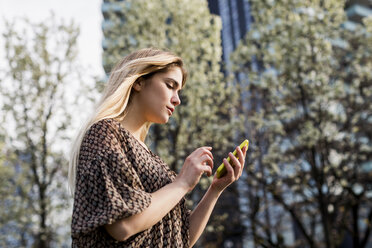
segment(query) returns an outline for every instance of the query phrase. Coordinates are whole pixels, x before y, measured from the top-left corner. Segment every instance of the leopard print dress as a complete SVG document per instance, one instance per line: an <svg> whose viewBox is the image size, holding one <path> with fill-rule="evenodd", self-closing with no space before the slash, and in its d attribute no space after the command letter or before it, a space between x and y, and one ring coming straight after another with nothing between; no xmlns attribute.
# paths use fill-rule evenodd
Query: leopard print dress
<svg viewBox="0 0 372 248"><path fill-rule="evenodd" d="M82 141L76 175L76 185L71 227L72 247L176 247L189 247L189 218L190 212L187 208L184 198L164 217L152 227L133 236L123 242L115 241L105 230L104 225L113 223L118 220L140 213L151 204L151 194L174 180L176 175L158 156L144 148L136 138L117 121L113 119L104 119L93 124L86 133Z"/></svg>

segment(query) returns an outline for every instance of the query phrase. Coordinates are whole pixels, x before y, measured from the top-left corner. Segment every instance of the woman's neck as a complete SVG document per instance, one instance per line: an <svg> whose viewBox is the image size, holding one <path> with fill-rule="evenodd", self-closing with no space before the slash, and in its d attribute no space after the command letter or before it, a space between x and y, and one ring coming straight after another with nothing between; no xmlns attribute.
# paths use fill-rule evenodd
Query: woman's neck
<svg viewBox="0 0 372 248"><path fill-rule="evenodd" d="M141 139L141 133L143 126L144 125L137 125L139 124L135 122L135 120L129 118L125 118L120 122L123 127L127 130L138 140L143 142Z"/></svg>
<svg viewBox="0 0 372 248"><path fill-rule="evenodd" d="M128 108L128 111L124 117L120 122L123 127L127 130L138 140L142 143L145 141L141 139L142 133L143 128L145 128L146 123L142 116L138 113L141 113L132 108Z"/></svg>
<svg viewBox="0 0 372 248"><path fill-rule="evenodd" d="M129 118L124 118L121 122L120 120L121 125L132 134L137 141L148 151L150 150L141 138L142 128L145 128L144 125L136 125L136 123L132 121L134 120Z"/></svg>

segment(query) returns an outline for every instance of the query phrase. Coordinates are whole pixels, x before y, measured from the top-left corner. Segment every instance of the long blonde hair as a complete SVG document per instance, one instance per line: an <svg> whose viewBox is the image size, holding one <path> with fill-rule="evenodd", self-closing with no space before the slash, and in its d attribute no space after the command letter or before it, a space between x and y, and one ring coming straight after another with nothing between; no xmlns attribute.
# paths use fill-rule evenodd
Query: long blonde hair
<svg viewBox="0 0 372 248"><path fill-rule="evenodd" d="M125 57L117 63L111 73L101 99L96 106L95 110L86 123L80 130L73 143L70 156L68 176L69 188L72 195L74 195L76 175L76 169L79 157L81 143L86 132L94 123L103 119L112 118L122 121L126 113L127 107L130 103L132 88L135 82L141 78L147 78L158 72L166 71L175 66L179 67L183 73L182 87L186 81L187 73L184 67L182 59L170 52L152 48L146 48L134 52ZM151 123L147 123L141 132L141 140L144 141L149 129Z"/></svg>

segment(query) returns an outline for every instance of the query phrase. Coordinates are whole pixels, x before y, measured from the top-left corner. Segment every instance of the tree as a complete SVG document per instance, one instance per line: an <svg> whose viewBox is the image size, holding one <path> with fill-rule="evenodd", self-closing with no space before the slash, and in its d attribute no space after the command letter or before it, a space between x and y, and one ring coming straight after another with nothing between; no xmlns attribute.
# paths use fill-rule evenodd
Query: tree
<svg viewBox="0 0 372 248"><path fill-rule="evenodd" d="M232 85L223 81L223 75L221 71L221 41L220 37L221 23L219 18L210 14L206 1L195 0L189 1L183 0L179 1L165 0L150 1L142 0L129 0L124 2L111 1L112 12L106 16L110 21L104 30L105 42L105 50L103 58L105 70L109 72L115 62L124 56L135 50L146 47L156 47L170 50L183 58L189 72L189 78L181 94L181 104L177 109L167 125L153 125L147 142L168 164L171 168L177 171L182 165L186 156L199 146L212 145L216 164L220 163L222 159L234 147L233 137L238 129L238 120L234 115L234 111L238 98ZM221 215L215 215L207 229L204 241L198 242L207 248L207 239L211 239L213 245L220 246L229 235L228 230L236 230L240 227L235 197L233 202L228 203L236 205L220 211L230 214L231 219L221 225ZM194 202L200 199L201 194L208 184L208 179L202 178L202 189L195 189L190 197ZM222 227L231 225L223 231Z"/></svg>
<svg viewBox="0 0 372 248"><path fill-rule="evenodd" d="M67 24L62 21L57 22L53 15L43 22L35 24L23 19L6 23L6 28L3 34L5 42L5 57L6 63L3 69L5 77L1 82L0 93L3 110L1 114L2 122L2 130L6 129L1 169L8 173L2 175L6 186L4 194L0 200L1 208L1 222L0 233L5 246L40 247L52 247L68 243L69 231L67 217L62 217L70 215L71 206L69 200L66 181L68 166L66 156L67 149L72 127L71 117L78 114L82 117L81 108L76 108L77 103L84 106L87 102L84 91L87 84L82 81L79 72L82 68L76 63L77 49L77 39L80 31L73 23Z"/></svg>
<svg viewBox="0 0 372 248"><path fill-rule="evenodd" d="M249 122L251 126L251 152L250 157L255 166L249 167L247 183L250 187L249 195L250 207L248 214L251 223L249 233L256 247L338 247L351 236L353 247L366 247L370 236L372 216L371 182L372 172L364 169L372 158L371 136L372 132L371 107L372 88L371 37L371 19L367 20L353 31L343 28L341 24L345 21L344 2L335 0L323 1L301 1L293 0L273 1L269 0L261 1L251 0L251 6L254 23L251 30L234 53L233 59L236 71L245 74L248 80L246 89L250 94ZM295 240L291 245L287 238L292 234Z"/></svg>

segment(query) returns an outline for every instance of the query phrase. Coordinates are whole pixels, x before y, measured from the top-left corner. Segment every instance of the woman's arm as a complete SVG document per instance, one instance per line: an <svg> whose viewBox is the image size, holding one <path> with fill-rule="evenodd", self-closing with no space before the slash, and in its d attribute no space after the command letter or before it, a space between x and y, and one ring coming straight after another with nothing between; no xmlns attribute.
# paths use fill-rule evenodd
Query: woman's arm
<svg viewBox="0 0 372 248"><path fill-rule="evenodd" d="M205 194L202 199L193 211L190 216L190 248L194 245L201 235L206 226L212 212L219 197L225 188L235 181L239 179L243 170L245 159L246 152L247 148L244 146L243 151L237 146L237 150L239 161L231 152L229 155L230 159L235 164L233 168L228 161L224 158L224 163L227 171L226 175L218 179L215 175L212 183Z"/></svg>
<svg viewBox="0 0 372 248"><path fill-rule="evenodd" d="M174 182L165 186L151 194L151 203L145 210L138 214L117 221L112 224L105 225L105 228L110 235L115 239L119 241L124 241L133 235L149 228L161 220L167 213L171 211L187 192L193 189L204 172L211 176L212 171L211 167L213 166L213 157L210 151L211 147L203 147L197 149L188 156L179 174Z"/></svg>
<svg viewBox="0 0 372 248"><path fill-rule="evenodd" d="M192 212L190 216L189 222L190 224L190 248L194 245L201 235L208 221L217 201L221 193L214 190L209 187L209 188L205 194L202 199L196 207Z"/></svg>
<svg viewBox="0 0 372 248"><path fill-rule="evenodd" d="M119 241L124 241L133 235L149 228L155 224L159 221L169 212L173 209L173 208L182 198L188 191L188 187L187 187L178 181L172 183L167 185L155 192L151 194L151 202L148 208L146 208L143 212L118 221L112 224L105 225L107 232L115 239Z"/></svg>

